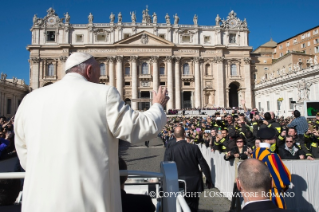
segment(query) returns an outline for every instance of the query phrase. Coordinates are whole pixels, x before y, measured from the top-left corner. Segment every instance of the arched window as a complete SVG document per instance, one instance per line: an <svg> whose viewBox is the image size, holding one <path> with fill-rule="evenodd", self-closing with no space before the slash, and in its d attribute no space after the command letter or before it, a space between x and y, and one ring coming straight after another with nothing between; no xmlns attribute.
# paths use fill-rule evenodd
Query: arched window
<svg viewBox="0 0 319 212"><path fill-rule="evenodd" d="M54 76L54 65L53 64L49 64L48 67L47 76Z"/></svg>
<svg viewBox="0 0 319 212"><path fill-rule="evenodd" d="M183 66L183 75L190 75L189 64L187 63L186 62Z"/></svg>
<svg viewBox="0 0 319 212"><path fill-rule="evenodd" d="M237 69L236 64L232 64L231 67L231 76L237 76Z"/></svg>
<svg viewBox="0 0 319 212"><path fill-rule="evenodd" d="M209 64L206 64L205 67L205 71L206 75L212 75L211 72L211 68Z"/></svg>
<svg viewBox="0 0 319 212"><path fill-rule="evenodd" d="M106 64L102 63L100 65L100 74L101 76L105 76L106 74L106 70L105 65Z"/></svg>
<svg viewBox="0 0 319 212"><path fill-rule="evenodd" d="M142 74L149 74L149 71L148 64L144 62L142 65Z"/></svg>
<svg viewBox="0 0 319 212"><path fill-rule="evenodd" d="M160 66L160 75L165 75L165 66L166 65L162 64Z"/></svg>
<svg viewBox="0 0 319 212"><path fill-rule="evenodd" d="M125 75L130 75L130 65L127 63L125 66Z"/></svg>

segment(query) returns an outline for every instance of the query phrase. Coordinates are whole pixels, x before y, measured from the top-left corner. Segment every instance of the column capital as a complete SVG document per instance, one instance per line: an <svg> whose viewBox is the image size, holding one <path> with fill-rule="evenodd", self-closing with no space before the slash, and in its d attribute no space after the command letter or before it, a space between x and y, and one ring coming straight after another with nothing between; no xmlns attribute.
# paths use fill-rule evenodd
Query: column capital
<svg viewBox="0 0 319 212"><path fill-rule="evenodd" d="M157 62L159 58L159 56L152 56L150 60L151 63L157 63Z"/></svg>
<svg viewBox="0 0 319 212"><path fill-rule="evenodd" d="M39 63L41 60L41 58L39 57L31 57L32 62L35 63Z"/></svg>
<svg viewBox="0 0 319 212"><path fill-rule="evenodd" d="M107 61L110 63L113 63L115 59L115 57L107 57Z"/></svg>
<svg viewBox="0 0 319 212"><path fill-rule="evenodd" d="M174 57L176 63L179 63L181 59L181 57Z"/></svg>
<svg viewBox="0 0 319 212"><path fill-rule="evenodd" d="M123 57L124 56L116 56L116 59L118 63L122 63Z"/></svg>
<svg viewBox="0 0 319 212"><path fill-rule="evenodd" d="M251 58L245 58L243 59L245 63L246 64L248 64L246 65L250 64L251 60Z"/></svg>
<svg viewBox="0 0 319 212"><path fill-rule="evenodd" d="M59 58L61 62L66 62L66 61L68 57L66 56L60 56Z"/></svg>
<svg viewBox="0 0 319 212"><path fill-rule="evenodd" d="M138 58L138 56L130 56L130 57L129 61L132 62L136 62Z"/></svg>
<svg viewBox="0 0 319 212"><path fill-rule="evenodd" d="M193 60L195 63L200 63L202 59L202 57L194 57Z"/></svg>
<svg viewBox="0 0 319 212"><path fill-rule="evenodd" d="M213 60L214 63L223 63L224 59L224 57L214 57Z"/></svg>
<svg viewBox="0 0 319 212"><path fill-rule="evenodd" d="M171 63L174 57L172 56L166 56L165 61L169 63Z"/></svg>

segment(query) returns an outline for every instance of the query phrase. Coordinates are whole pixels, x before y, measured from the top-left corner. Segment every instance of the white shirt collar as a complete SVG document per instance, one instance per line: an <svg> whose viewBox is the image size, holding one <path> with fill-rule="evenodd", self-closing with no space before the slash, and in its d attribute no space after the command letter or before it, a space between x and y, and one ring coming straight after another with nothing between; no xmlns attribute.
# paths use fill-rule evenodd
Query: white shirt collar
<svg viewBox="0 0 319 212"><path fill-rule="evenodd" d="M258 202L271 201L270 199L266 199L264 200L259 200L253 201L249 201L244 204L244 207L249 204L252 203Z"/></svg>
<svg viewBox="0 0 319 212"><path fill-rule="evenodd" d="M270 148L270 144L266 143L260 143L260 148Z"/></svg>

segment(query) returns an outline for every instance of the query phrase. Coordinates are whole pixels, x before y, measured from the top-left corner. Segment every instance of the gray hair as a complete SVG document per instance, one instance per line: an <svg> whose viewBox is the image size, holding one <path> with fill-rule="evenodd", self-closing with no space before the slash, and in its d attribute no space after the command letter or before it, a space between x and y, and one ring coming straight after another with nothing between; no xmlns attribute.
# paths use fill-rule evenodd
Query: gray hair
<svg viewBox="0 0 319 212"><path fill-rule="evenodd" d="M254 159L247 159L239 165L238 170L238 181L239 179L241 185L244 189L245 191L250 192L267 192L270 190L271 186L271 181L270 172L267 166L262 162L258 160Z"/></svg>
<svg viewBox="0 0 319 212"><path fill-rule="evenodd" d="M94 57L91 58L81 63L80 64L69 69L65 72L67 74L73 72L79 73L81 74L85 74L86 69L88 65L92 65L93 66L95 65L95 61Z"/></svg>

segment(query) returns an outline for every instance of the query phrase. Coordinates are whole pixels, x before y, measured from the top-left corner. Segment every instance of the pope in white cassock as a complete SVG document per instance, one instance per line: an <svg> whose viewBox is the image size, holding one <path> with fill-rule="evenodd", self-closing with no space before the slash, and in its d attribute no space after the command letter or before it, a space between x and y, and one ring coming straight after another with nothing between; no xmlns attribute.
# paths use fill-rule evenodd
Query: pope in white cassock
<svg viewBox="0 0 319 212"><path fill-rule="evenodd" d="M166 123L166 116L163 109L168 100L165 94L167 90L159 88L158 92L153 91L153 104L149 110L145 112L134 111L124 103L115 87L98 84L100 73L99 65L91 55L83 53L73 53L67 60L65 66L66 74L63 79L51 85L33 91L24 98L15 117L15 145L21 165L26 171L26 176L24 181L22 211L27 212L121 212L121 205L118 157L118 139L122 139L133 143L148 140L156 136Z"/></svg>

